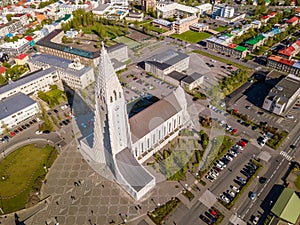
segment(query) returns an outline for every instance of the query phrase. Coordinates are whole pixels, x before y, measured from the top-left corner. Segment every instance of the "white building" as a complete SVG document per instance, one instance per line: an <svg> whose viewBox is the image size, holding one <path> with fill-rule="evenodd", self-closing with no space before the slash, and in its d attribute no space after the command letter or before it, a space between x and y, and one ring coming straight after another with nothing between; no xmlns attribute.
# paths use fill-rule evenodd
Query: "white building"
<svg viewBox="0 0 300 225"><path fill-rule="evenodd" d="M88 145L84 137L80 137L80 144L85 156L89 156L93 163L105 164L110 170L119 184L134 198L138 200L148 192L155 186L155 178L140 164L150 157L162 147L178 135L179 132L189 120L189 116L187 112L187 102L185 96L184 90L180 87L168 96L128 119L127 107L124 96L124 92L112 65L109 57L103 46L101 52L99 70L95 95L95 110L93 136L93 141L92 145ZM82 124L81 119L77 117L77 123ZM73 108L77 116L76 109L77 108ZM79 107L81 111L83 107Z"/></svg>
<svg viewBox="0 0 300 225"><path fill-rule="evenodd" d="M172 3L161 7L157 7L156 11L157 13L157 18L169 18L175 16L181 16L186 15L187 17L192 16L198 16L199 10L198 8L188 6L177 3Z"/></svg>
<svg viewBox="0 0 300 225"><path fill-rule="evenodd" d="M5 24L0 26L0 37L3 37L9 33L13 32L13 33L17 31L22 28L22 24L21 21L17 20L13 20Z"/></svg>
<svg viewBox="0 0 300 225"><path fill-rule="evenodd" d="M13 20L19 20L21 22L22 26L25 26L29 24L29 20L27 16L27 14L19 14L19 13L14 15L10 18Z"/></svg>
<svg viewBox="0 0 300 225"><path fill-rule="evenodd" d="M0 101L0 132L1 134L5 133L7 129L9 129L8 130L17 126L22 122L27 119L39 113L40 109L38 103L26 95L22 93L18 93L5 99Z"/></svg>
<svg viewBox="0 0 300 225"><path fill-rule="evenodd" d="M199 16L203 16L212 11L212 4L208 3L204 3L206 4L203 4L195 7L199 9Z"/></svg>
<svg viewBox="0 0 300 225"><path fill-rule="evenodd" d="M43 70L42 70L32 73L14 81L10 81L9 83L5 85L0 87L0 100L6 99L7 98L17 93L23 93L27 95L33 95L37 94L38 91L49 91L50 89L50 85L52 85L56 83L59 79L58 73L57 72L55 68L51 68Z"/></svg>
<svg viewBox="0 0 300 225"><path fill-rule="evenodd" d="M19 54L24 53L30 48L30 44L29 41L24 38L22 38L15 42L7 42L0 45L0 49L9 55L10 55L14 56Z"/></svg>
<svg viewBox="0 0 300 225"><path fill-rule="evenodd" d="M185 53L177 52L172 50L168 50L160 54L155 55L145 60L145 70L155 75L164 80L166 75L174 71L178 71L179 72L187 70L189 66L189 55L183 54Z"/></svg>
<svg viewBox="0 0 300 225"><path fill-rule="evenodd" d="M226 5L216 4L213 6L213 10L212 14L213 18L219 17L224 18L232 18L234 15L234 8Z"/></svg>
<svg viewBox="0 0 300 225"><path fill-rule="evenodd" d="M60 79L66 84L70 87L74 89L82 89L86 87L95 81L93 68L88 66L82 65L75 57L74 61L73 61L55 56L46 54L35 54L28 60L28 64L32 72L41 68L45 69L48 68L55 68Z"/></svg>
<svg viewBox="0 0 300 225"><path fill-rule="evenodd" d="M300 93L300 78L294 75L291 74L281 80L275 87L271 89L268 95L265 99L262 108L269 111L279 115L287 111L294 101L299 97Z"/></svg>

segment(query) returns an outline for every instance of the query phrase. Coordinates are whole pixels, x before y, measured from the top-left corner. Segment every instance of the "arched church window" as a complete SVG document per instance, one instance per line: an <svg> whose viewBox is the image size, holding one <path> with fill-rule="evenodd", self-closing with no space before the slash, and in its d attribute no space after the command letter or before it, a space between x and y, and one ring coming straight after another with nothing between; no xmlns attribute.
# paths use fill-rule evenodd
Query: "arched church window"
<svg viewBox="0 0 300 225"><path fill-rule="evenodd" d="M112 104L113 100L113 97L111 95L110 97L110 101Z"/></svg>
<svg viewBox="0 0 300 225"><path fill-rule="evenodd" d="M119 92L119 98L121 98L121 92Z"/></svg>
<svg viewBox="0 0 300 225"><path fill-rule="evenodd" d="M113 91L115 99L116 101L117 99L117 95L115 90Z"/></svg>

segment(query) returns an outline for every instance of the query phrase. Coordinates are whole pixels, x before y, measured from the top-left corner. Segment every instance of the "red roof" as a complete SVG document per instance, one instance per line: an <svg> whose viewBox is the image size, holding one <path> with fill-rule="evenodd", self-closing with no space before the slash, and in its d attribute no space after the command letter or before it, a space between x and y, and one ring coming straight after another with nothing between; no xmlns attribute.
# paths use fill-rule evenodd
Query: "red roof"
<svg viewBox="0 0 300 225"><path fill-rule="evenodd" d="M278 53L283 55L290 56L292 55L295 50L295 49L292 45L284 49L278 51Z"/></svg>
<svg viewBox="0 0 300 225"><path fill-rule="evenodd" d="M31 41L34 39L30 36L26 36L25 39L30 42Z"/></svg>
<svg viewBox="0 0 300 225"><path fill-rule="evenodd" d="M16 55L16 59L20 59L21 60L28 56L28 55L24 53L25 54L21 54L17 56Z"/></svg>
<svg viewBox="0 0 300 225"><path fill-rule="evenodd" d="M279 56L277 56L273 55L268 58L269 59L275 61L291 66L293 66L295 62L291 60L286 59Z"/></svg>
<svg viewBox="0 0 300 225"><path fill-rule="evenodd" d="M273 16L274 16L278 13L276 12L272 12L268 15Z"/></svg>
<svg viewBox="0 0 300 225"><path fill-rule="evenodd" d="M295 11L297 13L299 13L300 12L300 8L296 8Z"/></svg>
<svg viewBox="0 0 300 225"><path fill-rule="evenodd" d="M262 19L268 19L270 17L268 15L264 15L263 17L262 15Z"/></svg>
<svg viewBox="0 0 300 225"><path fill-rule="evenodd" d="M2 66L0 66L0 74L1 74L5 73L6 69L6 67Z"/></svg>
<svg viewBox="0 0 300 225"><path fill-rule="evenodd" d="M298 21L298 18L295 16L286 21L286 23L293 23Z"/></svg>
<svg viewBox="0 0 300 225"><path fill-rule="evenodd" d="M238 45L236 44L229 44L228 47L230 48L234 48Z"/></svg>

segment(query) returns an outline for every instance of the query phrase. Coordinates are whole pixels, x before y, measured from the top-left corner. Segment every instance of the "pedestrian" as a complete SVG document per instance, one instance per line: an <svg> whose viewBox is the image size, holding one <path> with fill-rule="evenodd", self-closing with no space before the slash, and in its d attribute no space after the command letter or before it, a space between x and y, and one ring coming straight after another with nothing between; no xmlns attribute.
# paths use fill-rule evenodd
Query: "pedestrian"
<svg viewBox="0 0 300 225"><path fill-rule="evenodd" d="M92 209L91 212L92 216L94 213L94 211Z"/></svg>
<svg viewBox="0 0 300 225"><path fill-rule="evenodd" d="M103 189L104 187L103 183L102 185L101 185Z"/></svg>
<svg viewBox="0 0 300 225"><path fill-rule="evenodd" d="M79 179L78 183L80 187L81 184L81 181Z"/></svg>
<svg viewBox="0 0 300 225"><path fill-rule="evenodd" d="M59 203L60 202L56 201L56 204L59 205Z"/></svg>

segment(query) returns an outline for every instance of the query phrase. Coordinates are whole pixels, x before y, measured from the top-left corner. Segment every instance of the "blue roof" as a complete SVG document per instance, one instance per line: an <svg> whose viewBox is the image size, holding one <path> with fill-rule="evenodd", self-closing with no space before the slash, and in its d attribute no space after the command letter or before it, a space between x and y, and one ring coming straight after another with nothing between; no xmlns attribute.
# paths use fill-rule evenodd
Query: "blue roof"
<svg viewBox="0 0 300 225"><path fill-rule="evenodd" d="M13 35L12 33L8 33L6 36L10 38L14 36Z"/></svg>
<svg viewBox="0 0 300 225"><path fill-rule="evenodd" d="M0 101L0 119L3 119L9 116L22 110L23 109L36 103L36 101L35 101L26 95L22 93L18 93L14 95L9 97L4 100Z"/></svg>

